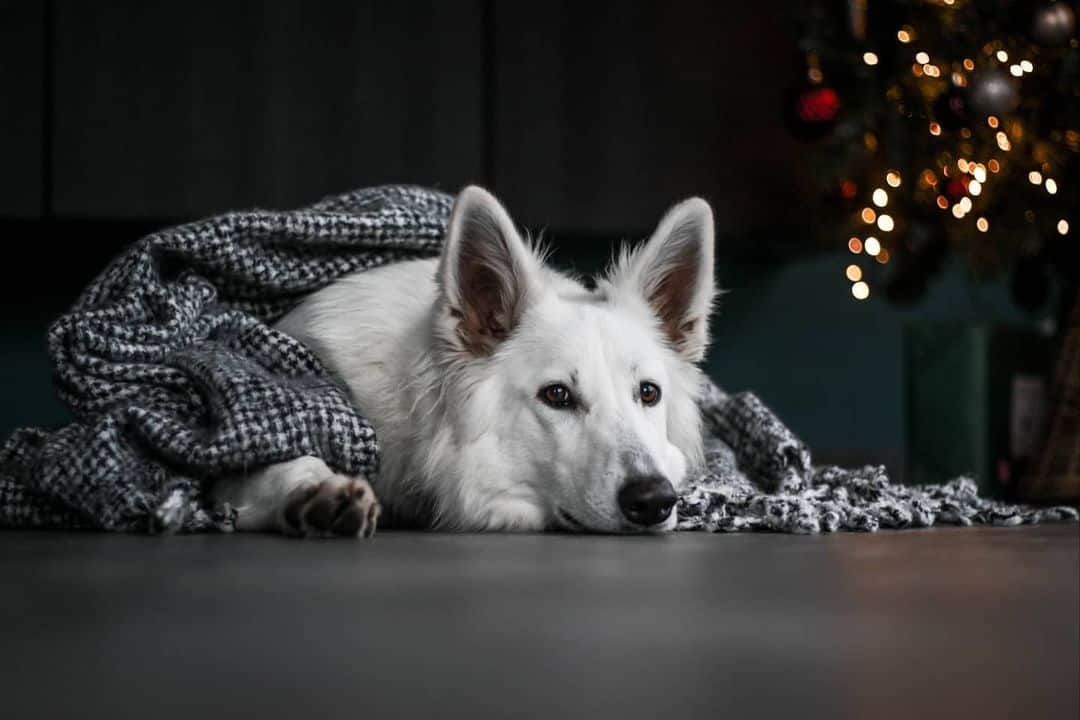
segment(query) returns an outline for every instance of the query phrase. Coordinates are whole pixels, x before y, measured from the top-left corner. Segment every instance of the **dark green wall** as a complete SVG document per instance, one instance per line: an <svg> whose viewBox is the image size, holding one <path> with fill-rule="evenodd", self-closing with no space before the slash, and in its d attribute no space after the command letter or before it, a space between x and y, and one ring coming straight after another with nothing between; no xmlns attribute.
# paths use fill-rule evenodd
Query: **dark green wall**
<svg viewBox="0 0 1080 720"><path fill-rule="evenodd" d="M875 297L863 302L854 301L843 273L852 256L838 253L778 268L720 267L721 283L731 291L723 297L714 325L714 343L708 362L709 373L729 390L753 389L821 456L849 462L881 461L899 471L905 444L903 405L902 331L907 322L951 320L1025 324L1029 321L1014 308L1002 283L975 284L958 267L948 267L918 306L903 310Z"/></svg>

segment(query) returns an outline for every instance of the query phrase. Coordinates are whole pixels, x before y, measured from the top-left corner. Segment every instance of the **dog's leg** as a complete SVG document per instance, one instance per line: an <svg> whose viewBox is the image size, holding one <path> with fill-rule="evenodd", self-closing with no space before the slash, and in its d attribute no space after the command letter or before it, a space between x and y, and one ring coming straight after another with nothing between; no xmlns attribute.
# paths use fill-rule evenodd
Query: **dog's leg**
<svg viewBox="0 0 1080 720"><path fill-rule="evenodd" d="M243 531L279 531L295 537L368 536L374 533L380 509L376 496L366 480L334 473L320 458L302 457L294 460L273 465L247 476L226 478L215 483L211 491L213 502L219 505L227 503L237 510L236 528Z"/></svg>

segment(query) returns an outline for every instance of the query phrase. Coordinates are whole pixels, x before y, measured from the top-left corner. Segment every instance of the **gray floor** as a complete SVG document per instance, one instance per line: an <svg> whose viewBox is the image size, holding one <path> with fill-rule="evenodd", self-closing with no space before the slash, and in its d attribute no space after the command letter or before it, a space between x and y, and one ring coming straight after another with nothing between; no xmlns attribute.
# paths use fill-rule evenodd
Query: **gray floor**
<svg viewBox="0 0 1080 720"><path fill-rule="evenodd" d="M0 618L0 715L6 718L75 717L561 717L979 717L1078 718L1080 706L1080 531L1073 525L1022 529L954 529L815 537L764 535L638 537L381 535L370 542L300 541L250 536L149 537L0 532Z"/></svg>

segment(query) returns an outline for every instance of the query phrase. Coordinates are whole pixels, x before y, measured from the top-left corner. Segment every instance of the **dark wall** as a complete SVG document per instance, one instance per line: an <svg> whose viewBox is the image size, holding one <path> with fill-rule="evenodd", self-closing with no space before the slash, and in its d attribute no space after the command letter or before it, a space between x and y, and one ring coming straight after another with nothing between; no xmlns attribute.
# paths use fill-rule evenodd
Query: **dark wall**
<svg viewBox="0 0 1080 720"><path fill-rule="evenodd" d="M495 12L495 116L492 181L517 216L526 223L611 235L648 229L674 200L700 194L714 202L720 235L738 234L749 225L767 223L770 215L797 199L791 170L798 150L780 125L780 110L793 47L788 13L776 3L675 2L568 2L499 4Z"/></svg>
<svg viewBox="0 0 1080 720"><path fill-rule="evenodd" d="M483 4L477 0L396 0L392 2L145 2L138 0L103 3L57 0L55 14L55 176L54 209L58 215L98 217L190 217L242 206L293 206L357 186L401 181L455 188L482 176L484 165L484 63Z"/></svg>
<svg viewBox="0 0 1080 720"><path fill-rule="evenodd" d="M493 0L362 2L340 0L194 3L184 1L87 3L76 0L0 0L0 73L9 100L0 111L0 146L12 160L0 176L0 216L177 220L245 206L288 207L354 187L387 182L414 182L454 190L471 181L492 186L521 221L579 237L645 232L672 201L696 193L716 202L721 232L759 224L797 197L793 173L797 150L782 129L778 110L793 48L783 7L688 0L669 2L498 3Z"/></svg>
<svg viewBox="0 0 1080 720"><path fill-rule="evenodd" d="M39 217L43 212L45 148L45 60L44 44L46 39L45 9L42 3L23 0L0 0L0 118L0 217Z"/></svg>

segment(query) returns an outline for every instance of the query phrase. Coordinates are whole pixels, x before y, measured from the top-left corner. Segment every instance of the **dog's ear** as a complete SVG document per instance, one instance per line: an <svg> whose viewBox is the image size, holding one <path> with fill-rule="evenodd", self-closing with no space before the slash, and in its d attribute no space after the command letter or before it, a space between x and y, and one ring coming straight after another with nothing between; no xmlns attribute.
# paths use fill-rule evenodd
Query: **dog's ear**
<svg viewBox="0 0 1080 720"><path fill-rule="evenodd" d="M519 321L530 295L536 292L540 278L540 261L518 233L508 213L490 193L476 186L468 186L457 196L451 215L438 274L439 283L446 310L456 325L453 338L462 349L476 356L489 355L511 332Z"/></svg>
<svg viewBox="0 0 1080 720"><path fill-rule="evenodd" d="M709 203L700 198L691 198L676 205L668 211L647 243L631 253L624 252L609 275L609 281L616 293L635 292L644 298L656 316L673 347L688 361L697 362L703 359L708 342L708 324L715 294L714 276L714 219Z"/></svg>

